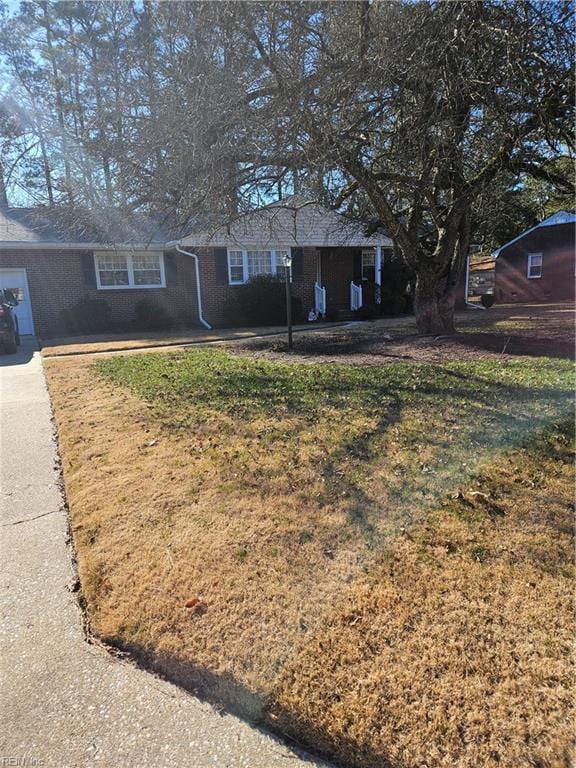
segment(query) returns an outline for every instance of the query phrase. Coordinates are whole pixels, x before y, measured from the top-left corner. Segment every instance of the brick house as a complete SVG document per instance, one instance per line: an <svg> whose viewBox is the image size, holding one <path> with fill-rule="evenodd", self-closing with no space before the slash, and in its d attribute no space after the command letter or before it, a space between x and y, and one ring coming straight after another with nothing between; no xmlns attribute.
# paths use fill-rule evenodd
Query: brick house
<svg viewBox="0 0 576 768"><path fill-rule="evenodd" d="M80 302L104 298L109 306L113 330L131 329L136 306L141 299L151 296L171 314L178 325L194 325L197 321L197 312L193 264L189 258L165 249L167 237L144 218L132 217L128 220L110 212L95 216L82 212L70 223L70 212L63 209L0 208L0 288L12 290L20 301L16 309L21 333L48 338L73 332L66 320L66 312Z"/></svg>
<svg viewBox="0 0 576 768"><path fill-rule="evenodd" d="M505 303L522 302L548 302L574 300L575 262L575 236L576 214L562 211L551 216L497 249L493 254L496 260L495 277L495 296L497 301Z"/></svg>
<svg viewBox="0 0 576 768"><path fill-rule="evenodd" d="M300 299L305 310L313 309L320 314L333 318L346 317L359 308L375 309L379 303L379 288L383 261L392 249L392 241L388 236L379 232L369 235L363 225L298 196L292 197L238 217L224 226L196 227L179 241L168 244L180 252L184 251L196 258L199 266L201 305L203 316L211 325L220 325L226 321L226 306L234 291L257 274L282 272L285 254L291 255L292 293Z"/></svg>
<svg viewBox="0 0 576 768"><path fill-rule="evenodd" d="M290 254L293 294L301 299L303 307L336 317L347 315L357 309L378 304L382 261L393 242L381 232L367 236L362 225L313 203L295 197L247 214L223 226L192 227L186 236L176 240L143 217L123 218L112 212L97 215L87 212L72 223L61 209L0 209L0 288L10 288L20 300L16 309L22 334L33 333L45 338L72 333L67 312L80 303L105 299L113 331L131 331L138 304L144 298L152 299L164 308L178 327L217 326L230 321L225 307L236 288L260 273L283 273L285 255Z"/></svg>

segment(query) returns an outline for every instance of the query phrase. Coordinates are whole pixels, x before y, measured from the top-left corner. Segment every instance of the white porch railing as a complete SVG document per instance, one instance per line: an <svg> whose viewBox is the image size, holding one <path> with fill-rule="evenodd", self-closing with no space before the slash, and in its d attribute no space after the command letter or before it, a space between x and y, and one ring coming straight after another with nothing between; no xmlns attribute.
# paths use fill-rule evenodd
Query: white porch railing
<svg viewBox="0 0 576 768"><path fill-rule="evenodd" d="M363 304L362 289L362 285L357 285L352 281L350 284L350 307L352 311L357 310L361 308Z"/></svg>
<svg viewBox="0 0 576 768"><path fill-rule="evenodd" d="M314 289L315 307L315 311L317 315L322 316L326 315L326 288L321 286L319 283L315 283Z"/></svg>

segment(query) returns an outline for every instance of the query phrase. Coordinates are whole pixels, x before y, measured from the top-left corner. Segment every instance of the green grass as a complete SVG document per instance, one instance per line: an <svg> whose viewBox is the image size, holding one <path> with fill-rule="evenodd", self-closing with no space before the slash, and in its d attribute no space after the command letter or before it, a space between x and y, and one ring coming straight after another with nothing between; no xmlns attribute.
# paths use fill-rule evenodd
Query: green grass
<svg viewBox="0 0 576 768"><path fill-rule="evenodd" d="M327 407L338 409L382 410L392 403L401 404L420 403L442 407L468 402L484 409L537 400L555 400L572 395L572 365L568 362L545 359L496 363L492 360L438 365L397 364L363 367L342 364L324 365L292 365L240 357L218 350L196 350L173 355L159 354L117 357L95 364L98 373L116 384L127 387L140 396L178 411L189 421L210 413L237 414L239 409L246 414L316 414Z"/></svg>
<svg viewBox="0 0 576 768"><path fill-rule="evenodd" d="M256 486L262 498L282 481L291 489L299 487L302 503L309 503L307 476L321 477L323 489L319 501L347 498L351 522L362 526L370 539L379 527L379 511L385 498L388 520L401 520L432 503L472 472L479 461L502 450L521 445L526 438L568 413L574 388L571 362L544 358L509 361L481 361L435 365L393 364L381 366L356 366L341 364L287 364L235 356L221 350L195 350L182 353L116 357L95 364L97 373L113 384L125 387L151 403L154 415L168 431L193 428L212 433L206 445L207 456L217 468L228 470L221 491Z"/></svg>

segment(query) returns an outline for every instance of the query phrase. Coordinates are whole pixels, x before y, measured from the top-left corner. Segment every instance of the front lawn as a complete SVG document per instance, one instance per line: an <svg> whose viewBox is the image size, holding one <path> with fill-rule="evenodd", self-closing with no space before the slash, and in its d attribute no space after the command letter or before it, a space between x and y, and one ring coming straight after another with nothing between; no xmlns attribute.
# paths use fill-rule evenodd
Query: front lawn
<svg viewBox="0 0 576 768"><path fill-rule="evenodd" d="M565 421L572 397L572 367L568 361L544 357L423 364L400 362L367 366L279 362L212 349L46 363L57 419L83 593L94 632L111 643L130 650L179 682L350 764L361 766L561 766L570 738L571 467Z"/></svg>

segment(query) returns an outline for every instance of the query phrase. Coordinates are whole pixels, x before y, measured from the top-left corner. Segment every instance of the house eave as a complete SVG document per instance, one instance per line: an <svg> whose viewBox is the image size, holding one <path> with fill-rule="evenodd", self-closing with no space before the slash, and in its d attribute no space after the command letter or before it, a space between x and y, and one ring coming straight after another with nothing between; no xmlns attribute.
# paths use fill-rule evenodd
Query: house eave
<svg viewBox="0 0 576 768"><path fill-rule="evenodd" d="M168 242L166 247L174 247L178 245L185 247L218 247L241 248L252 247L266 249L271 249L287 247L334 248L357 248L382 247L389 248L393 247L393 241L385 236L369 238L357 238L326 240L316 240L296 239L292 237L278 238L262 240L256 237L224 236L219 235L215 236L201 234L187 236L179 240Z"/></svg>
<svg viewBox="0 0 576 768"><path fill-rule="evenodd" d="M0 250L6 250L10 249L19 250L54 250L58 251L67 250L135 250L162 251L168 248L166 244L124 243L116 243L112 244L108 243L65 242L61 243L53 242L29 241L0 241Z"/></svg>

